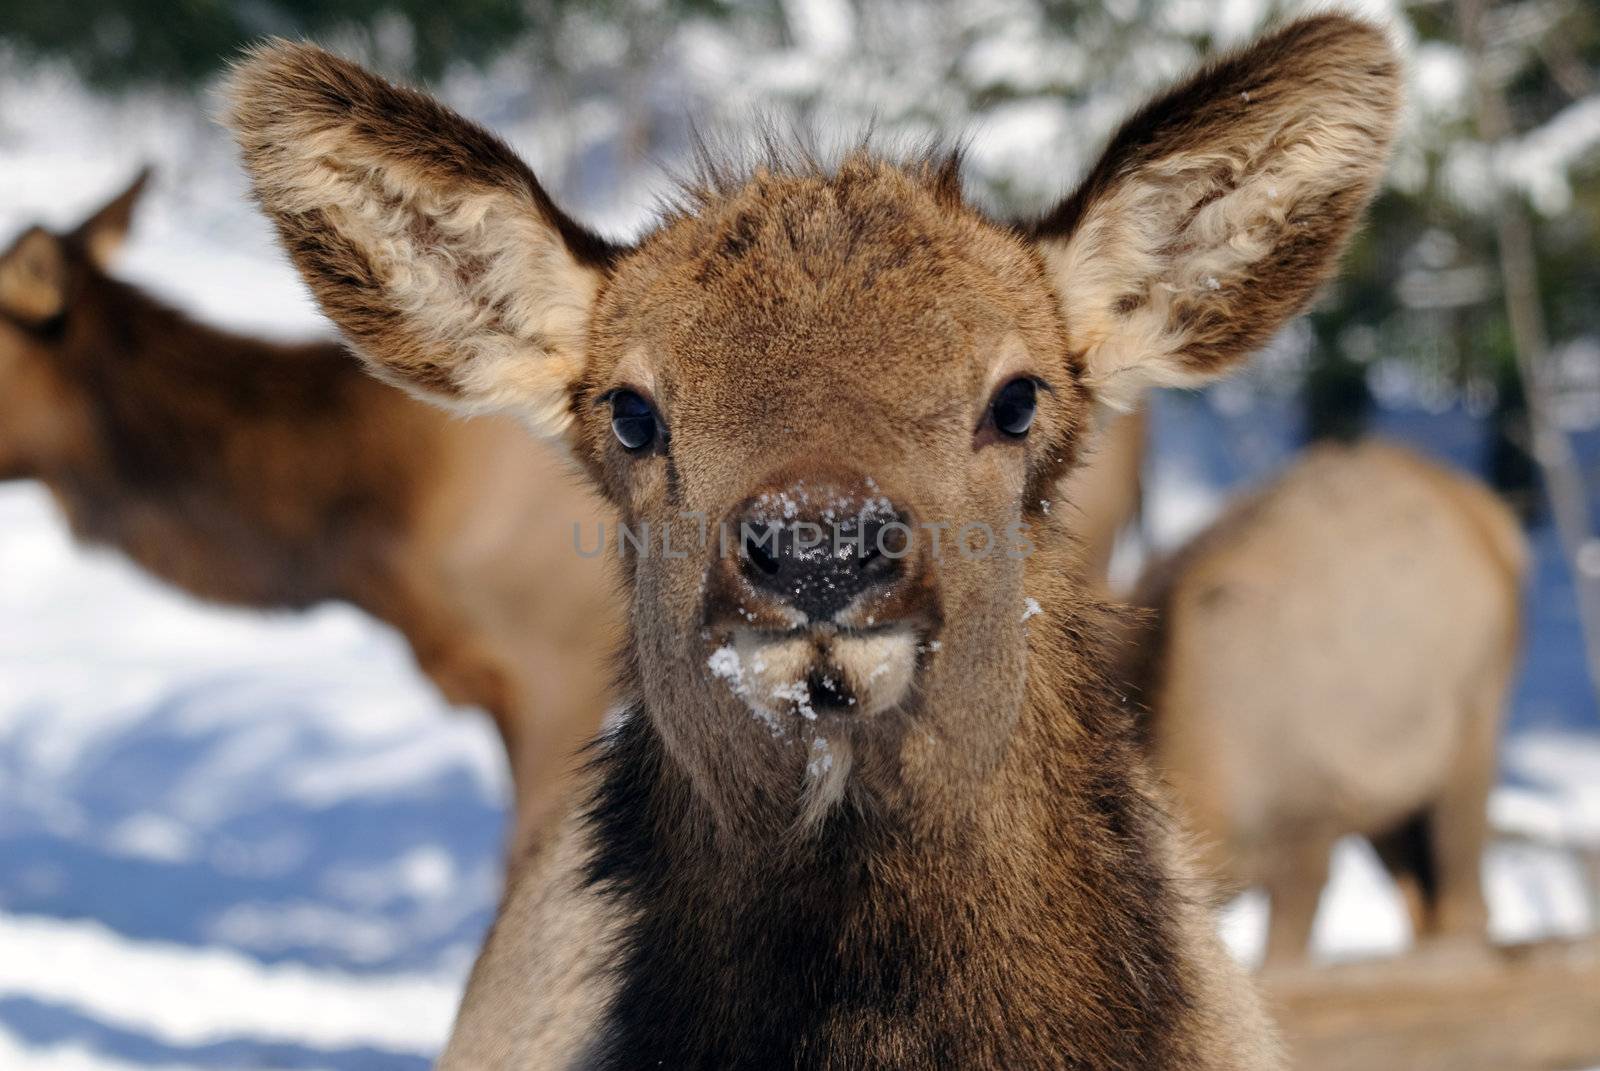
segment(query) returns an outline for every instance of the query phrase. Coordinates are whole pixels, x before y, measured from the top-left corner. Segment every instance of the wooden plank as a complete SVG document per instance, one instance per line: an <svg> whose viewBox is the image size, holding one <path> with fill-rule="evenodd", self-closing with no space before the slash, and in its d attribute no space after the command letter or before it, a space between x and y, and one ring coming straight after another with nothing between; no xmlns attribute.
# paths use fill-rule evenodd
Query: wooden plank
<svg viewBox="0 0 1600 1071"><path fill-rule="evenodd" d="M1260 980L1293 1057L1290 1066L1306 1071L1564 1071L1600 1067L1600 936L1493 948L1439 948L1390 959L1266 972Z"/></svg>

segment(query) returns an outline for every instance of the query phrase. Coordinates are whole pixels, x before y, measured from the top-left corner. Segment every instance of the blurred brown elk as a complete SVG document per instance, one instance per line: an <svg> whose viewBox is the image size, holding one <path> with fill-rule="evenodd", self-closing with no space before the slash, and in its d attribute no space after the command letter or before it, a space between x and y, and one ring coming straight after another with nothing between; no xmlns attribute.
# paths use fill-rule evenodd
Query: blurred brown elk
<svg viewBox="0 0 1600 1071"><path fill-rule="evenodd" d="M562 461L509 418L454 419L373 378L336 342L281 346L200 325L105 271L124 241L145 176L70 233L30 228L0 258L0 479L34 478L47 486L79 540L116 548L149 572L205 600L247 607L300 609L331 599L349 601L400 630L422 669L451 702L482 707L492 715L508 747L524 828L534 823L558 796L574 751L597 727L606 702L604 658L614 617L602 564L573 551L573 523L595 524L599 507L567 474Z"/></svg>
<svg viewBox="0 0 1600 1071"><path fill-rule="evenodd" d="M1315 447L1270 485L1238 501L1204 532L1146 574L1134 600L1154 611L1135 674L1152 711L1148 742L1193 824L1210 867L1236 888L1260 884L1271 898L1267 961L1284 962L1303 955L1337 837L1365 834L1402 885L1419 937L1481 935L1487 922L1479 868L1486 835L1486 801L1496 773L1496 742L1520 639L1520 591L1528 553L1515 516L1482 484L1394 446L1371 442Z"/></svg>
<svg viewBox="0 0 1600 1071"><path fill-rule="evenodd" d="M1097 434L1085 446L1083 463L1063 480L1055 493L1080 543L1084 577L1093 583L1109 586L1111 565L1120 537L1140 520L1143 490L1142 470L1148 448L1148 413L1141 406L1132 412L1108 414Z"/></svg>
<svg viewBox="0 0 1600 1071"><path fill-rule="evenodd" d="M1184 853L1157 809L1109 663L1115 615L1083 580L1066 518L1042 504L1073 463L1096 405L1133 403L1151 383L1196 383L1222 375L1299 309L1329 272L1381 175L1398 107L1399 64L1382 30L1331 15L1294 22L1154 98L1121 128L1075 193L1027 228L992 221L964 197L956 155L886 159L864 146L832 166L782 151L750 168L705 161L704 176L637 245L614 245L565 214L507 145L438 103L309 45L277 42L256 51L233 76L231 117L258 198L321 305L375 370L452 408L516 410L568 448L631 527L679 534L676 553L654 539L624 554L629 637L618 667L626 713L601 740L568 822L520 869L475 972L442 1067L1253 1069L1280 1064L1257 1004L1194 898ZM1033 553L997 551L993 536L1024 521ZM687 515L734 534L695 540ZM831 530L834 546L802 548L802 532Z"/></svg>

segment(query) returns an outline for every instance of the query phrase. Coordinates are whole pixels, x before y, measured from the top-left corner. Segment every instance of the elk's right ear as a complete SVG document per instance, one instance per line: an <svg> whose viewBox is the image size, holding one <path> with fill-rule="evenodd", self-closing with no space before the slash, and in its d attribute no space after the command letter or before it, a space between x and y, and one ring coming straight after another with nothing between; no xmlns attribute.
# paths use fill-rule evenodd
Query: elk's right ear
<svg viewBox="0 0 1600 1071"><path fill-rule="evenodd" d="M131 225L133 212L147 185L153 170L147 166L142 168L127 187L84 221L74 232L74 236L100 269L108 269L126 241Z"/></svg>
<svg viewBox="0 0 1600 1071"><path fill-rule="evenodd" d="M67 284L67 262L59 238L42 228L34 227L24 233L0 258L0 308L13 318L25 324L42 325L58 317L65 308Z"/></svg>
<svg viewBox="0 0 1600 1071"><path fill-rule="evenodd" d="M257 49L232 72L228 123L235 132L258 199L320 305L380 376L463 410L516 410L545 434L557 434L570 422L569 390L582 374L587 320L614 247L575 224L554 205L525 164L496 137L418 92L393 85L312 45L275 42Z"/></svg>

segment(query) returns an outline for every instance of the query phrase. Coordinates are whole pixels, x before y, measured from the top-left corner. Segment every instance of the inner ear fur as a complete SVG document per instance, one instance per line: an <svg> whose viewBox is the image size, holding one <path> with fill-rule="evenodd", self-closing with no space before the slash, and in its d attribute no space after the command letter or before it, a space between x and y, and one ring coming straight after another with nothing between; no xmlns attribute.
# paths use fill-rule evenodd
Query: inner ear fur
<svg viewBox="0 0 1600 1071"><path fill-rule="evenodd" d="M590 306L616 248L579 226L556 207L526 165L499 139L419 92L399 87L313 46L278 41L256 49L232 72L228 121L237 136L257 197L322 308L380 375L406 387L469 410L515 409L550 434L569 422L567 388L580 377Z"/></svg>
<svg viewBox="0 0 1600 1071"><path fill-rule="evenodd" d="M22 323L35 325L46 323L61 314L66 304L67 268L65 252L56 236L37 226L25 232L0 258L0 309Z"/></svg>
<svg viewBox="0 0 1600 1071"><path fill-rule="evenodd" d="M1071 345L1083 355L1087 384L1113 408L1128 408L1148 386L1193 384L1210 378L1260 346L1310 299L1331 269L1382 176L1400 104L1400 67L1390 42L1381 28L1347 16L1327 15L1294 22L1239 52L1212 64L1138 111L1114 136L1097 165L1074 193L1032 228L1060 296Z"/></svg>

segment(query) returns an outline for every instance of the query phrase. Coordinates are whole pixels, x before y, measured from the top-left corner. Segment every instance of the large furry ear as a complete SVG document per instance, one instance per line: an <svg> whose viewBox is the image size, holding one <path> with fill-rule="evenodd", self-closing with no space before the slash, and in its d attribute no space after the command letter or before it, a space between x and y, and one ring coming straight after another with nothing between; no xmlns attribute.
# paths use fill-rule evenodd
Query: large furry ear
<svg viewBox="0 0 1600 1071"><path fill-rule="evenodd" d="M66 257L59 238L42 228L34 227L23 233L10 248L0 255L0 309L15 320L28 325L41 325L56 319L65 309L68 271Z"/></svg>
<svg viewBox="0 0 1600 1071"><path fill-rule="evenodd" d="M1293 23L1205 69L1140 110L1119 130L1082 186L1032 229L1059 293L1072 347L1084 357L1086 383L1113 408L1129 408L1147 386L1195 384L1212 377L1262 344L1308 301L1332 267L1382 175L1399 110L1400 70L1393 48L1382 29L1349 17L1327 14Z"/></svg>
<svg viewBox="0 0 1600 1071"><path fill-rule="evenodd" d="M143 167L125 189L92 214L73 231L73 236L101 270L108 269L125 243L130 229L134 210L146 187L152 173L151 167Z"/></svg>
<svg viewBox="0 0 1600 1071"><path fill-rule="evenodd" d="M387 379L465 410L517 410L545 433L556 434L569 422L568 389L581 375L587 324L597 289L615 249L570 220L551 201L526 165L496 137L418 92L392 85L351 63L309 45L277 42L257 48L231 74L229 122L237 138L259 202L275 223L283 243L320 304L369 364Z"/></svg>

